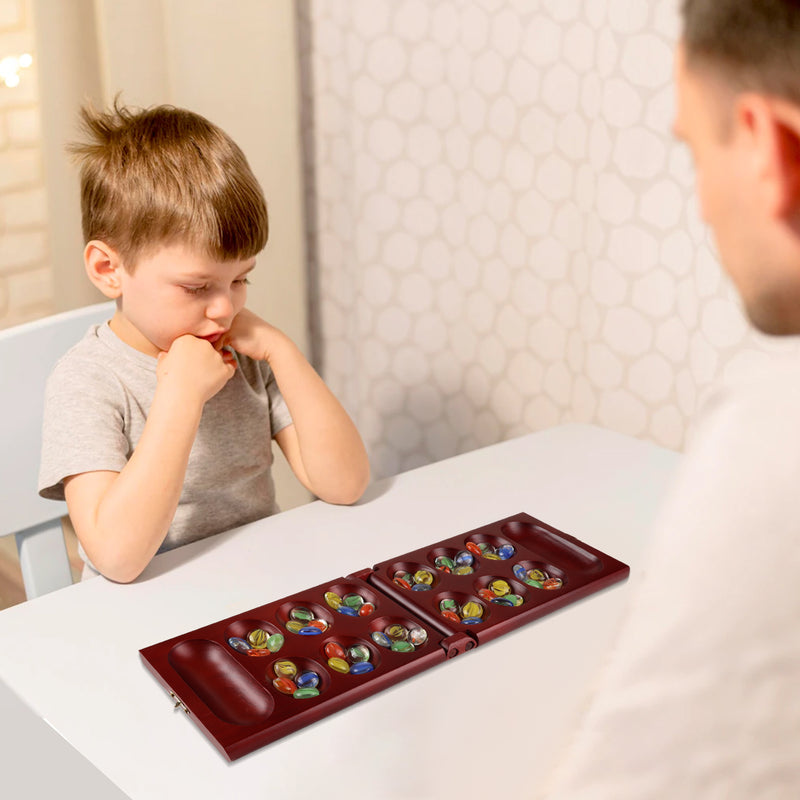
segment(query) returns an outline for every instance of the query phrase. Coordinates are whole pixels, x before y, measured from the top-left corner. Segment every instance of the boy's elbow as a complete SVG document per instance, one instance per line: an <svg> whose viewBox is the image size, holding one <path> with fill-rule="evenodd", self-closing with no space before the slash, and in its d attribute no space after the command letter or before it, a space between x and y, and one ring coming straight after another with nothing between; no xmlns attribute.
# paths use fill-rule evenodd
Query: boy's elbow
<svg viewBox="0 0 800 800"><path fill-rule="evenodd" d="M125 584L133 583L141 574L142 570L131 571L121 571L113 575L106 575L106 577L116 583Z"/></svg>
<svg viewBox="0 0 800 800"><path fill-rule="evenodd" d="M126 584L133 582L141 575L146 565L125 557L118 553L98 553L87 550L92 566L105 578L115 583Z"/></svg>
<svg viewBox="0 0 800 800"><path fill-rule="evenodd" d="M131 583L141 575L143 568L135 568L128 564L117 564L115 565L106 565L103 567L98 567L99 572L107 579L115 583L126 584Z"/></svg>
<svg viewBox="0 0 800 800"><path fill-rule="evenodd" d="M339 485L331 489L322 499L331 504L344 505L351 505L357 502L363 495L370 481L370 472L369 465L367 464L360 470L351 476L349 480L340 482Z"/></svg>

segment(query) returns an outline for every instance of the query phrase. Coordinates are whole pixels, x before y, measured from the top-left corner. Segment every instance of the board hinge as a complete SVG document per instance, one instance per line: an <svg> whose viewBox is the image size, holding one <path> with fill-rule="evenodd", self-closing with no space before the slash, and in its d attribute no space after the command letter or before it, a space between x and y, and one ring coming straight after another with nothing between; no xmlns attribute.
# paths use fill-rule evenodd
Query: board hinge
<svg viewBox="0 0 800 800"><path fill-rule="evenodd" d="M460 632L445 638L440 643L446 653L448 659L452 658L477 646L478 642L474 637L466 633Z"/></svg>

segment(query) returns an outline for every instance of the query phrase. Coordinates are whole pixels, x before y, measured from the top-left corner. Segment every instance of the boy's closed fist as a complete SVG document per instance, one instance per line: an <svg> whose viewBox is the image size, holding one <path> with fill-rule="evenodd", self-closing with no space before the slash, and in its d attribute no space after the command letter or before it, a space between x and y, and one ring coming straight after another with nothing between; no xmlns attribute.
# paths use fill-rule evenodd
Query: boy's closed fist
<svg viewBox="0 0 800 800"><path fill-rule="evenodd" d="M169 385L203 404L219 392L235 373L235 362L231 363L231 359L226 357L209 342L191 335L183 335L174 340L168 351L159 354L157 368L157 378L160 385Z"/></svg>
<svg viewBox="0 0 800 800"><path fill-rule="evenodd" d="M224 338L224 343L231 346L238 352L255 360L266 361L270 360L271 349L276 340L282 336L280 331L245 307L235 316L230 329Z"/></svg>

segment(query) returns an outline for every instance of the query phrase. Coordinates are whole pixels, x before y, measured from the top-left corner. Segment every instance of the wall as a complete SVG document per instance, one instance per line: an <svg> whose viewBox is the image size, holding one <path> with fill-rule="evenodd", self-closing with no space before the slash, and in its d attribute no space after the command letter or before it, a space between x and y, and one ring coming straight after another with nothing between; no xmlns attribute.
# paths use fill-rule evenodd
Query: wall
<svg viewBox="0 0 800 800"><path fill-rule="evenodd" d="M5 327L50 313L54 308L50 249L48 238L48 214L44 175L42 131L38 98L38 66L34 41L32 8L29 0L0 0L0 57L30 53L35 56L33 66L22 72L20 85L11 89L0 83L0 327Z"/></svg>
<svg viewBox="0 0 800 800"><path fill-rule="evenodd" d="M797 352L797 341L774 343L749 331L698 214L689 153L672 139L672 51L679 30L676 0L477 0L424 2L420 0L307 1L301 4L309 216L316 223L308 236L314 280L320 287L314 314L324 375L354 414L368 444L376 474L386 475L530 431L569 421L591 422L678 449L684 445L690 420L711 384L775 348Z"/></svg>

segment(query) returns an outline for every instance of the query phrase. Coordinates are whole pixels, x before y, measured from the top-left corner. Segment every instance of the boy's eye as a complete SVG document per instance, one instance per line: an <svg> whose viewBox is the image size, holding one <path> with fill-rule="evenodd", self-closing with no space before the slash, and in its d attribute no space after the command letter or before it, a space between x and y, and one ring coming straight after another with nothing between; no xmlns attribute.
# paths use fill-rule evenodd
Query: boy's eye
<svg viewBox="0 0 800 800"><path fill-rule="evenodd" d="M208 292L211 288L211 284L206 284L199 286L185 285L181 285L181 288L188 294L194 296L200 295ZM234 286L244 286L249 285L250 281L246 278L241 278L233 281Z"/></svg>

